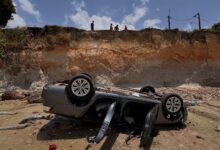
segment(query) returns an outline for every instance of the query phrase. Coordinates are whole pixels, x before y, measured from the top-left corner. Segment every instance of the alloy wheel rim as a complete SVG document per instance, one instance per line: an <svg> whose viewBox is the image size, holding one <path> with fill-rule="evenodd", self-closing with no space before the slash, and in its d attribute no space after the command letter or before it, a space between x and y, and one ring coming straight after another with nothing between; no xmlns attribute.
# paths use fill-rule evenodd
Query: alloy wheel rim
<svg viewBox="0 0 220 150"><path fill-rule="evenodd" d="M166 105L166 107L169 112L175 113L179 111L181 107L181 100L177 97L171 97L167 100Z"/></svg>
<svg viewBox="0 0 220 150"><path fill-rule="evenodd" d="M85 96L89 93L90 89L91 89L90 84L86 79L82 78L77 78L79 79L74 80L71 86L71 89L74 95L81 97Z"/></svg>

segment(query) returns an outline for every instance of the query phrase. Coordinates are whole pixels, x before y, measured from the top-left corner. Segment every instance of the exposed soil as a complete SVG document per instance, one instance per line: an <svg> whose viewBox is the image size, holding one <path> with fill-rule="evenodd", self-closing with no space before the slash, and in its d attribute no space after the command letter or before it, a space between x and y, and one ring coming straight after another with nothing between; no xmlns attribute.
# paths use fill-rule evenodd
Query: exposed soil
<svg viewBox="0 0 220 150"><path fill-rule="evenodd" d="M45 120L40 120L34 121L28 128L17 130L10 130L0 131L0 149L9 150L19 149L26 150L38 150L40 149L45 150L49 149L49 144L56 144L59 150L75 149L80 150L86 149L87 145L86 137L95 135L100 127L92 123L75 121L74 120L58 117L51 121ZM219 150L220 146L220 132L216 131L216 127L220 127L220 99L211 99L209 100L203 100L203 102L196 106L189 106L188 108L189 116L186 124L186 128L180 129L171 126L159 127L160 131L158 135L154 138L151 147L152 150L160 150L167 149L171 150L182 149L186 150L191 149L208 150ZM16 124L21 121L21 120L34 114L49 115L42 112L42 104L29 104L25 101L17 100L12 100L8 101L0 101L0 111L12 111L18 113L14 115L0 115L0 127ZM101 143L89 149L100 149L105 150L112 149L116 150L127 149L133 150L138 149L140 137L136 137L129 141L129 147L124 142L128 135L120 133L112 132ZM199 90L193 94L197 94L202 91ZM156 89L160 91L165 91L165 89ZM172 90L176 91L176 89L167 89Z"/></svg>
<svg viewBox="0 0 220 150"><path fill-rule="evenodd" d="M145 83L158 87L173 87L188 83L197 83L204 86L220 87L220 32L215 32L205 31L185 32L174 30L169 31L152 29L151 30L120 32L98 31L95 32L81 31L74 29L54 27L36 28L31 28L27 29L23 29L19 32L15 29L8 29L3 32L10 37L5 39L9 45L7 47L7 53L4 59L0 61L0 90L14 86L28 89L33 88L38 84L42 83L68 79L77 74L82 72L86 72L90 73L96 77L98 82L106 84L124 85L125 86L133 84L137 86L141 85ZM23 41L19 34L26 32L24 36L26 40ZM12 40L9 35L13 35L21 38Z"/></svg>

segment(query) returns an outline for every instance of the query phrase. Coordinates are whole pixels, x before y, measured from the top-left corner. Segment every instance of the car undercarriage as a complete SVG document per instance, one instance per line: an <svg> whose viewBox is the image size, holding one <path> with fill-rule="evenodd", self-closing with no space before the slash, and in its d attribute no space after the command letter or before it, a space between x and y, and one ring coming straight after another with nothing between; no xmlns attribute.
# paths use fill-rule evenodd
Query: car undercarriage
<svg viewBox="0 0 220 150"><path fill-rule="evenodd" d="M88 73L83 73L75 76L70 80L63 81L45 85L42 94L44 109L45 112L71 117L77 119L85 119L94 121L100 124L101 126L96 136L87 138L89 145L94 145L100 142L106 134L109 129L118 129L122 132L126 130L129 135L127 141L136 134L140 134L141 138L140 143L140 148L147 149L149 148L149 144L157 130L155 128L156 125L184 124L187 118L187 111L182 99L179 95L171 93L165 94L156 93L155 89L150 86L143 86L140 90L100 85L95 84L93 79Z"/></svg>

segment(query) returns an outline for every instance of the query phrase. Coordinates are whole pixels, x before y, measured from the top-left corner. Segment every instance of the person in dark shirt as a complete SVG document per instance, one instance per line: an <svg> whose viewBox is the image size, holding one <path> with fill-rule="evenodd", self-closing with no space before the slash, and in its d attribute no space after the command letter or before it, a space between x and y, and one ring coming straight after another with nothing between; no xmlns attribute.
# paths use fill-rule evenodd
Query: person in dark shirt
<svg viewBox="0 0 220 150"><path fill-rule="evenodd" d="M91 31L94 31L94 21L92 21L91 26Z"/></svg>
<svg viewBox="0 0 220 150"><path fill-rule="evenodd" d="M119 28L117 24L114 29L116 30L114 31L119 31Z"/></svg>
<svg viewBox="0 0 220 150"><path fill-rule="evenodd" d="M127 31L128 29L126 25L125 26L124 31Z"/></svg>
<svg viewBox="0 0 220 150"><path fill-rule="evenodd" d="M114 25L110 24L110 31L113 31L113 26Z"/></svg>

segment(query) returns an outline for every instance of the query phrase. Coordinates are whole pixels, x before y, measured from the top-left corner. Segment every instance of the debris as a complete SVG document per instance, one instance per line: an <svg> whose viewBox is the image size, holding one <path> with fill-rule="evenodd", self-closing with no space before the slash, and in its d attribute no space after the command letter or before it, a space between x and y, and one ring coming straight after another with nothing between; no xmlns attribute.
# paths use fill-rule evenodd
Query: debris
<svg viewBox="0 0 220 150"><path fill-rule="evenodd" d="M17 100L28 99L26 100L30 103L40 103L42 102L41 95L41 91L33 91L33 92L25 90L18 89L16 90L11 90L7 91L2 94L2 101L9 100Z"/></svg>
<svg viewBox="0 0 220 150"><path fill-rule="evenodd" d="M10 90L12 91L7 91L2 94L2 101L9 100L13 100L22 99L26 98L24 97L26 96L21 93L15 90Z"/></svg>
<svg viewBox="0 0 220 150"><path fill-rule="evenodd" d="M197 135L196 138L204 140L204 137Z"/></svg>
<svg viewBox="0 0 220 150"><path fill-rule="evenodd" d="M184 103L188 106L198 106L203 103L205 102L201 100L190 100Z"/></svg>
<svg viewBox="0 0 220 150"><path fill-rule="evenodd" d="M23 129L27 127L31 124L31 122L35 120L44 119L51 120L52 116L51 118L51 115L45 116L47 117L40 115L34 115L32 116L24 119L20 122L19 123L19 124L9 126L5 127L0 127L0 130L10 130L19 129Z"/></svg>
<svg viewBox="0 0 220 150"><path fill-rule="evenodd" d="M31 124L29 123L25 123L23 124L19 124L5 127L0 127L0 130L10 130L19 129L23 129L29 126Z"/></svg>
<svg viewBox="0 0 220 150"><path fill-rule="evenodd" d="M192 101L188 101L189 106L197 106L197 101L191 100Z"/></svg>
<svg viewBox="0 0 220 150"><path fill-rule="evenodd" d="M0 112L0 115L13 115L17 114L17 112Z"/></svg>
<svg viewBox="0 0 220 150"><path fill-rule="evenodd" d="M125 144L128 145L130 145L128 143L131 139L135 137L135 131L131 131L125 141Z"/></svg>
<svg viewBox="0 0 220 150"><path fill-rule="evenodd" d="M42 102L41 93L42 92L32 92L28 98L28 100L27 98L28 103L41 103Z"/></svg>
<svg viewBox="0 0 220 150"><path fill-rule="evenodd" d="M46 117L41 115L34 115L32 116L24 119L18 124L30 123L32 121L42 119L46 119Z"/></svg>
<svg viewBox="0 0 220 150"><path fill-rule="evenodd" d="M200 100L198 100L197 103L199 105L204 103L204 101Z"/></svg>
<svg viewBox="0 0 220 150"><path fill-rule="evenodd" d="M192 95L194 99L201 100L204 98L200 95L192 94L194 95Z"/></svg>
<svg viewBox="0 0 220 150"><path fill-rule="evenodd" d="M56 150L57 149L57 145L56 144L52 144L50 145L49 146L49 150Z"/></svg>

